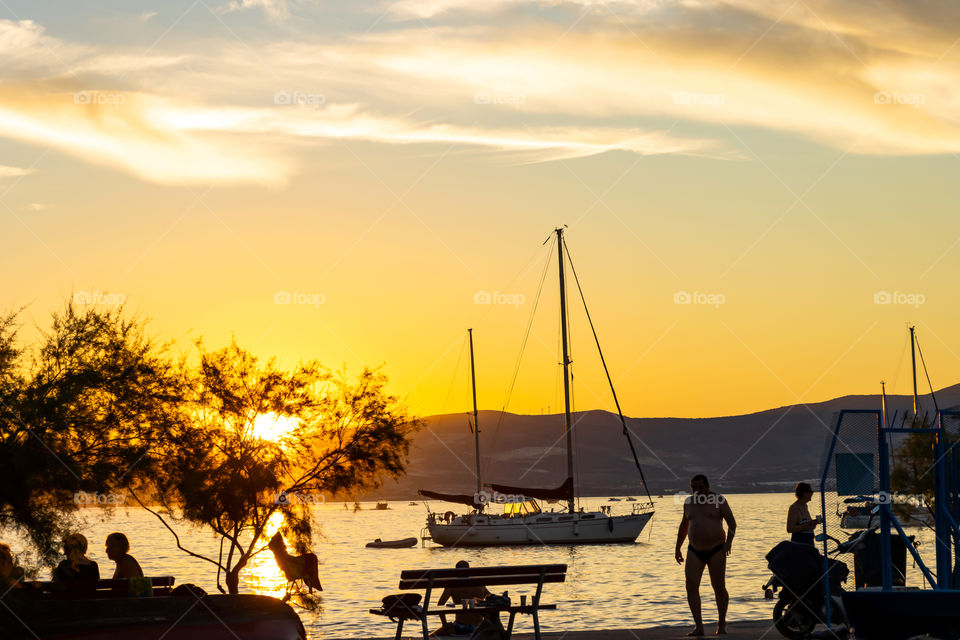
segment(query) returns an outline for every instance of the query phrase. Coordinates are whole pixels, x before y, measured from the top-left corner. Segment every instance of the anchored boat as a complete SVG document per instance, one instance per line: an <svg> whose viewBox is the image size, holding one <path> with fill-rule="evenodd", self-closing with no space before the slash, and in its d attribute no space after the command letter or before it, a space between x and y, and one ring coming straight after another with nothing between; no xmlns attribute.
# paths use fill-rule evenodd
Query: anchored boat
<svg viewBox="0 0 960 640"><path fill-rule="evenodd" d="M420 494L427 498L462 504L473 508L472 512L461 515L448 511L441 516L435 512L429 512L424 538L447 547L517 545L613 543L634 542L654 514L654 505L643 476L643 472L605 362L563 235L563 228L554 230L558 255L563 382L565 403L564 432L566 441L567 477L558 488L519 487L492 483L488 485L493 492L484 492L480 477L478 416L472 328L469 333L476 461L477 491L474 495L450 494L421 490ZM577 497L574 476L573 422L571 413L570 372L566 285L566 260L570 260L571 270L592 330L622 426L647 496L648 502L634 503L631 514L613 515L606 510L585 512L576 507ZM567 508L564 512L543 512L538 501L565 501ZM503 514L483 513L488 504L503 504Z"/></svg>
<svg viewBox="0 0 960 640"><path fill-rule="evenodd" d="M416 537L409 537L403 539L387 541L384 541L378 538L373 541L366 544L366 548L408 548L416 546L418 541Z"/></svg>

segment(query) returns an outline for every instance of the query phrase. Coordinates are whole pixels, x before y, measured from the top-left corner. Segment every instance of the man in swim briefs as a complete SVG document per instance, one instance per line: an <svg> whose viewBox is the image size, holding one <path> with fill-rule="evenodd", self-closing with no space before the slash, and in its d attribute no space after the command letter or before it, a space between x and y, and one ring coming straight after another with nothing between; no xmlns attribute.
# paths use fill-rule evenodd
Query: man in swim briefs
<svg viewBox="0 0 960 640"><path fill-rule="evenodd" d="M690 481L692 495L687 497L683 505L683 515L678 532L675 556L677 562L683 564L682 544L685 538L689 539L688 552L685 565L685 582L688 602L696 626L689 636L703 636L704 632L701 611L700 584L704 568L708 568L711 583L714 590L718 611L717 635L726 634L725 622L729 598L725 585L726 556L730 554L736 527L736 523L728 502L722 495L710 491L707 477L698 473ZM723 521L727 522L727 533L724 534Z"/></svg>

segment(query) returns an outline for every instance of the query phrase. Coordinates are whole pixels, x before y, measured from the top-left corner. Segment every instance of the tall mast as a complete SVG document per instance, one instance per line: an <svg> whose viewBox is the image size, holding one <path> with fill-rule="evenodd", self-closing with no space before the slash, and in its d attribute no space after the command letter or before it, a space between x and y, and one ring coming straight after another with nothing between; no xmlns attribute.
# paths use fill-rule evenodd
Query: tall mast
<svg viewBox="0 0 960 640"><path fill-rule="evenodd" d="M562 355L565 412L564 423L566 438L567 460L567 470L568 478L573 478L573 451L569 370L570 361L568 349L567 320L565 280L563 232L562 228L556 228L558 255L561 327ZM568 509L571 514L575 511L574 499L571 497L568 501Z"/></svg>
<svg viewBox="0 0 960 640"><path fill-rule="evenodd" d="M474 354L474 350L472 334L472 328L468 329L470 348L471 382L472 386L473 408L474 421L473 428L475 439L476 486L478 495L482 489L480 469L479 442L479 435L478 412L476 386Z"/></svg>
<svg viewBox="0 0 960 640"><path fill-rule="evenodd" d="M915 327L910 325L909 329L910 333L912 366L913 386L913 412L915 421L918 414L919 407L917 387L916 366L915 337Z"/></svg>
<svg viewBox="0 0 960 640"><path fill-rule="evenodd" d="M881 379L881 407L882 423L886 429L889 426L887 419L887 401L885 393L885 382Z"/></svg>

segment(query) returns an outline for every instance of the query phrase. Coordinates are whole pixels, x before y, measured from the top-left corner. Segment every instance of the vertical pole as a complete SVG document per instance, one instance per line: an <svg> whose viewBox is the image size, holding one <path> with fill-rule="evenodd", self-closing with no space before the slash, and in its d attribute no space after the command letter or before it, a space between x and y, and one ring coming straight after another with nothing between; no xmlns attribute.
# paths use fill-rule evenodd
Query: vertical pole
<svg viewBox="0 0 960 640"><path fill-rule="evenodd" d="M915 348L915 327L911 326L909 329L910 333L912 368L913 394L913 411L915 421L918 414L919 408L917 386L916 357Z"/></svg>
<svg viewBox="0 0 960 640"><path fill-rule="evenodd" d="M890 518L891 514L890 507L892 500L890 494L889 456L886 430L884 426L880 425L878 420L879 487L880 518L881 566L882 587L884 591L892 591L891 543L890 532L891 522Z"/></svg>
<svg viewBox="0 0 960 640"><path fill-rule="evenodd" d="M482 490L479 449L479 434L478 411L476 385L473 336L472 338L472 328L468 329L470 348L471 377L474 421L475 449L476 479L476 490L478 495Z"/></svg>
<svg viewBox="0 0 960 640"><path fill-rule="evenodd" d="M569 367L570 361L568 347L566 299L563 233L562 227L555 230L557 237L557 247L558 253L561 329L563 377L564 388L565 416L564 424L566 437L567 461L567 470L568 478L573 478L573 450L570 393ZM570 513L575 513L574 501L572 497L568 501L568 509Z"/></svg>
<svg viewBox="0 0 960 640"><path fill-rule="evenodd" d="M881 379L881 422L883 427L885 428L889 426L888 422L887 413L887 401L885 393L885 382Z"/></svg>
<svg viewBox="0 0 960 640"><path fill-rule="evenodd" d="M937 428L934 451L935 460L934 467L934 498L935 502L934 509L936 541L936 551L937 583L940 588L950 588L952 581L951 575L952 571L951 546L952 532L949 527L946 516L947 510L947 476L946 471L947 445L940 412L938 412Z"/></svg>
<svg viewBox="0 0 960 640"><path fill-rule="evenodd" d="M823 549L824 581L824 588L825 596L824 600L825 610L825 618L828 622L832 620L832 614L831 610L832 604L832 594L830 586L830 564L829 555L827 551L826 507L824 482L821 479L820 494L822 525L824 536L822 544ZM830 464L829 460L832 456L828 454L827 464ZM840 423L838 419L838 430ZM842 420L842 414L840 419Z"/></svg>

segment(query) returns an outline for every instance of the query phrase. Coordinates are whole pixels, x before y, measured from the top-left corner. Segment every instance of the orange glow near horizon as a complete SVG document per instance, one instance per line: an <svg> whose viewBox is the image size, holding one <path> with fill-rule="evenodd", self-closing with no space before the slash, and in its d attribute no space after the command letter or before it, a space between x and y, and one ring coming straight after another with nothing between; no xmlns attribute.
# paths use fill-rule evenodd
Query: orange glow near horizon
<svg viewBox="0 0 960 640"><path fill-rule="evenodd" d="M908 18L858 3L735 0L719 2L618 2L617 16L587 0L533 1L399 0L385 11L375 3L216 2L206 11L115 3L106 16L81 4L23 3L16 17L0 17L0 52L17 63L0 68L0 270L0 311L21 309L22 339L29 348L67 298L90 304L117 304L150 321L148 332L188 358L198 337L211 349L236 342L262 360L276 357L284 368L312 360L350 375L381 366L390 392L419 416L472 410L465 330L474 328L479 408L529 414L561 412L556 262L542 243L556 226L569 225L566 236L623 410L630 417L728 416L855 394L911 393L906 326L915 323L934 388L955 384L960 363L960 297L960 216L956 215L960 55L955 26L938 7L914 2ZM615 409L571 276L569 284L574 410ZM274 442L290 432L291 423L261 415L253 432ZM546 278L537 313L531 314L544 269Z"/></svg>

